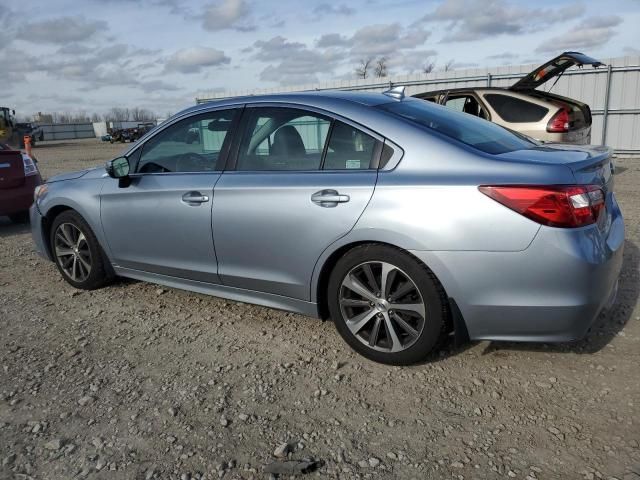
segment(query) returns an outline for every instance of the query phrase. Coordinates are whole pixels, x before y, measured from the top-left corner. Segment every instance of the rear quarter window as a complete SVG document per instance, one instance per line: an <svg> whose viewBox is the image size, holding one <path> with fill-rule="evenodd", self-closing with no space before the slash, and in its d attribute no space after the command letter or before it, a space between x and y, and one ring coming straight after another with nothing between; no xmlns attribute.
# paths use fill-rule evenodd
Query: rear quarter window
<svg viewBox="0 0 640 480"><path fill-rule="evenodd" d="M484 97L499 116L504 120L511 123L528 123L540 121L546 116L549 110L546 108L519 98L501 94L485 94Z"/></svg>

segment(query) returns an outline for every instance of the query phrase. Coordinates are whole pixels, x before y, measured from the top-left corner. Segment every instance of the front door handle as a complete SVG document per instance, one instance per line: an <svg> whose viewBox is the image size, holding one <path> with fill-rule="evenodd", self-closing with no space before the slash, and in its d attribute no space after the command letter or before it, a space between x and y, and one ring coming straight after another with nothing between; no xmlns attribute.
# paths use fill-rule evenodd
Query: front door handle
<svg viewBox="0 0 640 480"><path fill-rule="evenodd" d="M350 201L350 195L339 194L336 190L327 189L315 193L311 196L311 200L316 204L323 207L335 207L339 203L345 203Z"/></svg>
<svg viewBox="0 0 640 480"><path fill-rule="evenodd" d="M195 191L185 193L182 197L182 201L188 204L193 205L197 205L203 203L209 202L209 196L203 195L199 192Z"/></svg>

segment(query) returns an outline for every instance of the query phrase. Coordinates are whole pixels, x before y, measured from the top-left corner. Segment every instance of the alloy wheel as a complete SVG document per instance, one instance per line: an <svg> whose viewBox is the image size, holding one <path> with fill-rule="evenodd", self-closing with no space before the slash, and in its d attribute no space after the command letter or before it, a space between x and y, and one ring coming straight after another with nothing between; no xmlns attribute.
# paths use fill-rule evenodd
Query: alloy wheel
<svg viewBox="0 0 640 480"><path fill-rule="evenodd" d="M62 223L57 228L54 237L54 247L56 257L61 268L70 279L76 282L83 282L89 277L92 266L92 260L89 245L84 234L78 227L71 223Z"/></svg>
<svg viewBox="0 0 640 480"><path fill-rule="evenodd" d="M420 291L408 274L390 263L378 261L370 261L358 265L349 271L341 283L339 298L340 310L347 327L358 340L373 349L393 353L407 349L416 342L424 329L426 307Z"/></svg>

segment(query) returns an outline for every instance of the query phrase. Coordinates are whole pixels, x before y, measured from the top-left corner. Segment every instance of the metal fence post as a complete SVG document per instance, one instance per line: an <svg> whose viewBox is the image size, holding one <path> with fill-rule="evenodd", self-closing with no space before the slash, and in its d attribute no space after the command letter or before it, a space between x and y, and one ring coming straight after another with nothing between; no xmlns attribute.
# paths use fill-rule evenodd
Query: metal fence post
<svg viewBox="0 0 640 480"><path fill-rule="evenodd" d="M609 64L607 68L605 98L603 113L603 117L602 138L601 145L606 145L607 131L608 117L610 98L611 81L612 71L612 66Z"/></svg>
<svg viewBox="0 0 640 480"><path fill-rule="evenodd" d="M487 83L487 87L491 87L492 80L492 76L491 73L487 73L487 80L486 78Z"/></svg>

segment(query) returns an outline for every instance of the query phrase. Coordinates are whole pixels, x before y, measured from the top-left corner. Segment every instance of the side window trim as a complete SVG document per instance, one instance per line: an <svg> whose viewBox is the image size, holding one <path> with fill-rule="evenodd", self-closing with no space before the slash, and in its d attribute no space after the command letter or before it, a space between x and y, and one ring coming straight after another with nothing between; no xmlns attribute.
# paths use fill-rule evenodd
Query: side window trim
<svg viewBox="0 0 640 480"><path fill-rule="evenodd" d="M323 171L324 169L327 154L332 133L336 122L335 118L331 117L331 122L327 134L323 148L320 165L318 170Z"/></svg>
<svg viewBox="0 0 640 480"><path fill-rule="evenodd" d="M227 105L209 109L194 111L187 115L183 115L177 118L166 125L147 138L143 143L136 147L126 154L128 159L135 158L134 163L131 167L131 177L140 177L144 175L172 175L195 174L204 174L217 173L223 171L229 157L230 147L235 139L239 120L242 116L245 107L244 103L243 104ZM214 170L210 171L194 172L137 172L138 165L145 147L151 140L164 132L168 129L185 120L194 120L199 117L207 115L216 112L224 111L226 110L237 110L237 111L227 133L228 141L226 137L224 143L218 162L220 166Z"/></svg>

